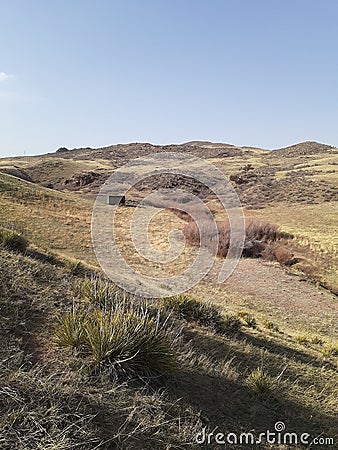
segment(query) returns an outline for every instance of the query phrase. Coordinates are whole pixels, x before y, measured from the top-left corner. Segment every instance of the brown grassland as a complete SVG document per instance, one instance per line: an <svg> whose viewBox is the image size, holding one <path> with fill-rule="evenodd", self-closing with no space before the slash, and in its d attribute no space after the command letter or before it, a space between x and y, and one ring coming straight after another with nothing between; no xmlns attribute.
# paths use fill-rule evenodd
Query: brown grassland
<svg viewBox="0 0 338 450"><path fill-rule="evenodd" d="M96 149L79 149L41 156L0 160L0 375L0 449L32 449L175 449L220 448L216 445L201 446L195 442L196 433L203 429L234 433L273 431L275 422L284 421L288 431L335 438L335 443L326 448L337 448L336 421L338 391L337 294L337 254L338 236L337 219L338 149L310 142L274 151L196 142L177 146L154 147L149 144L132 144ZM271 223L269 238L265 227L264 246L257 257L243 257L231 277L223 283L216 282L224 256L220 252L210 272L188 293L163 299L145 300L124 292L104 278L97 263L91 242L90 228L93 203L100 186L110 173L129 159L148 152L173 150L191 152L212 162L230 178L242 202L248 226L247 240L257 224ZM123 255L130 265L143 273L160 277L181 273L196 257L197 245L186 245L180 257L166 265L146 261L133 249L129 223L136 208L120 206L117 210L116 240ZM148 231L150 242L160 251L169 250L168 234L173 228L184 233L188 243L196 244L192 221L168 208L160 209L148 206L155 214ZM203 199L219 224L227 219L215 197L206 195ZM233 445L224 448L296 449L309 448L301 445ZM130 201L137 201L152 190L149 183L130 194ZM168 188L176 181L167 178ZM274 229L278 235L271 238Z"/></svg>

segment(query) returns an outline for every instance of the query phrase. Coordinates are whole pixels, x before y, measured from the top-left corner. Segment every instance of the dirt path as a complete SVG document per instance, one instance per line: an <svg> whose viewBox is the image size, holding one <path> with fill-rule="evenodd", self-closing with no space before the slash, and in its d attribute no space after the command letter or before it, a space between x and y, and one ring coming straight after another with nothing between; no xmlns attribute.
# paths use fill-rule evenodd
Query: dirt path
<svg viewBox="0 0 338 450"><path fill-rule="evenodd" d="M232 309L244 309L272 321L282 328L296 329L305 333L318 333L336 337L338 332L338 298L326 290L322 289L298 276L287 273L281 266L256 259L241 259L237 267L228 280L222 284L215 285L216 273L220 266L220 261L217 262L214 269L199 286L197 292L208 290L210 292L206 296L211 296ZM211 292L210 283L214 286Z"/></svg>

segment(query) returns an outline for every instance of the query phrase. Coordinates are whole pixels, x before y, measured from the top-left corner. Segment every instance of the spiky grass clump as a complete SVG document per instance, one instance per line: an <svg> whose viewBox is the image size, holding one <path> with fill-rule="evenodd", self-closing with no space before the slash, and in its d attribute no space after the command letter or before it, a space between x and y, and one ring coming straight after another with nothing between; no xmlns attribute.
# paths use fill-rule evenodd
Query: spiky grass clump
<svg viewBox="0 0 338 450"><path fill-rule="evenodd" d="M86 301L95 306L101 308L105 308L115 302L115 298L119 303L119 298L123 297L125 303L133 299L132 295L124 291L109 280L100 276L94 275L93 276L85 278L81 280L76 280L73 284L73 290L76 297L82 300Z"/></svg>
<svg viewBox="0 0 338 450"><path fill-rule="evenodd" d="M73 305L72 311L63 315L59 315L56 320L56 323L54 339L57 346L62 347L75 349L79 349L84 342L85 338L85 327L87 319L87 313L79 308L77 308Z"/></svg>
<svg viewBox="0 0 338 450"><path fill-rule="evenodd" d="M276 332L279 332L279 328L274 322L267 320L265 320L264 323L264 327L269 330Z"/></svg>
<svg viewBox="0 0 338 450"><path fill-rule="evenodd" d="M247 384L252 390L254 392L257 394L268 394L271 390L273 386L273 381L269 376L263 369L264 368L259 367L259 368L253 370L247 378Z"/></svg>
<svg viewBox="0 0 338 450"><path fill-rule="evenodd" d="M316 345L322 346L324 342L319 336L315 335L310 338L310 343Z"/></svg>
<svg viewBox="0 0 338 450"><path fill-rule="evenodd" d="M256 328L257 326L257 322L253 315L245 311L241 311L237 313L239 314L238 315L243 321L245 326L249 327L250 328Z"/></svg>
<svg viewBox="0 0 338 450"><path fill-rule="evenodd" d="M175 296L166 298L162 300L162 304L166 310L171 310L180 318L190 322L195 322L200 325L213 328L214 331L221 334L231 334L239 330L241 324L239 319L231 315L224 315L219 307L210 303L202 302L186 294L182 294Z"/></svg>
<svg viewBox="0 0 338 450"><path fill-rule="evenodd" d="M28 244L28 242L25 237L21 234L18 233L13 230L0 227L0 246L1 246L7 249L21 252L25 252L27 248Z"/></svg>
<svg viewBox="0 0 338 450"><path fill-rule="evenodd" d="M134 311L128 312L111 310L107 312L95 311L85 326L85 343L88 347L96 367L107 364L118 370L131 372L135 375L140 375L149 377L173 372L175 368L175 354L169 334L161 327L158 320L151 318L147 312L143 313Z"/></svg>
<svg viewBox="0 0 338 450"><path fill-rule="evenodd" d="M64 261L64 266L66 271L71 275L83 275L85 272L85 268L84 264L80 261L76 259L71 259L69 258Z"/></svg>
<svg viewBox="0 0 338 450"><path fill-rule="evenodd" d="M216 331L221 334L228 335L232 335L236 333L240 330L241 326L241 322L237 316L231 314L227 314L222 316L222 319L216 327Z"/></svg>
<svg viewBox="0 0 338 450"><path fill-rule="evenodd" d="M97 277L93 277L91 278L86 278L83 280L77 281L74 287L76 292L79 297L90 302L90 303L98 306L106 304L112 294L109 281L103 280Z"/></svg>
<svg viewBox="0 0 338 450"><path fill-rule="evenodd" d="M212 326L219 322L222 318L221 314L219 310L216 305L208 304L200 301L190 296L185 294L175 296L166 298L162 301L165 308L173 310L179 317L188 321L193 321L205 326Z"/></svg>
<svg viewBox="0 0 338 450"><path fill-rule="evenodd" d="M305 345L309 343L309 337L306 335L297 335L296 337L295 335L295 340L298 344L302 344Z"/></svg>
<svg viewBox="0 0 338 450"><path fill-rule="evenodd" d="M176 353L174 349L177 336L169 320L162 317L159 312L154 316L154 309L149 307L144 301L132 302L122 297L116 297L114 303L102 308L88 307L86 312L78 311L74 308L72 312L58 318L55 335L57 346L64 347L76 348L79 355L86 355L90 359L95 370L107 369L111 372L129 374L142 378L165 375L174 372L176 368Z"/></svg>
<svg viewBox="0 0 338 450"><path fill-rule="evenodd" d="M338 345L337 343L329 342L330 343L325 343L322 348L322 352L325 357L337 357L338 355Z"/></svg>

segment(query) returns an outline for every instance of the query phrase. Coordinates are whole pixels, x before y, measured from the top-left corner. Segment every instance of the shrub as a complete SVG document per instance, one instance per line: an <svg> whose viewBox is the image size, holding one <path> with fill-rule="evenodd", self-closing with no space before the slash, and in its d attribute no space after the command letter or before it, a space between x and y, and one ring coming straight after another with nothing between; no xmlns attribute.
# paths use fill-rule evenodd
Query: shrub
<svg viewBox="0 0 338 450"><path fill-rule="evenodd" d="M176 353L174 349L176 338L172 324L162 318L159 309L156 316L146 303L140 300L134 302L126 301L121 295L107 308L88 307L86 312L80 309L73 308L72 312L58 317L55 335L55 342L60 347L68 347L78 349L78 355L89 357L94 369L98 370L105 369L117 373L125 373L140 377L146 377L157 376L172 373L176 368Z"/></svg>
<svg viewBox="0 0 338 450"><path fill-rule="evenodd" d="M23 235L18 233L13 230L0 227L0 246L7 248L7 249L22 252L26 251L28 245L28 241L26 239Z"/></svg>
<svg viewBox="0 0 338 450"><path fill-rule="evenodd" d="M253 391L254 392L258 394L266 394L270 392L273 385L273 381L262 368L258 368L254 370L253 370L247 378L247 384Z"/></svg>
<svg viewBox="0 0 338 450"><path fill-rule="evenodd" d="M265 259L269 261L276 261L280 263L282 265L290 266L294 264L298 261L295 257L294 259L294 255L288 248L278 245L278 246L269 244L271 245L267 245L263 253L264 260Z"/></svg>
<svg viewBox="0 0 338 450"><path fill-rule="evenodd" d="M338 356L338 345L333 343L327 343L323 346L322 351L323 355L327 357Z"/></svg>
<svg viewBox="0 0 338 450"><path fill-rule="evenodd" d="M221 309L216 305L202 302L186 294L182 294L173 297L169 297L161 300L163 306L167 309L174 311L179 318L186 320L189 322L195 322L200 325L213 328L217 333L224 334L234 333L239 330L241 323L237 317L230 315L223 315Z"/></svg>
<svg viewBox="0 0 338 450"><path fill-rule="evenodd" d="M267 321L267 319L264 323L265 328L266 328L273 331L278 332L279 330L278 326L273 323L272 321Z"/></svg>
<svg viewBox="0 0 338 450"><path fill-rule="evenodd" d="M245 325L251 328L256 328L257 324L256 320L252 315L245 311L240 311L238 314L238 315L243 321Z"/></svg>
<svg viewBox="0 0 338 450"><path fill-rule="evenodd" d="M231 232L229 222L227 221L220 221L216 222L216 232L215 225L211 216L201 214L198 221L198 225L194 220L189 221L184 227L183 232L188 243L196 246L200 245L208 248L213 252L217 253L219 257L226 257L229 248ZM242 255L248 257L261 257L269 244L283 238L292 236L281 232L277 225L262 221L250 220L246 223L245 230L245 240ZM276 256L281 260L286 263L294 256L284 249Z"/></svg>
<svg viewBox="0 0 338 450"><path fill-rule="evenodd" d="M255 241L255 240L264 242L275 241L281 238L282 234L278 226L274 224L268 222L255 220L252 219L246 222L246 240L251 241Z"/></svg>
<svg viewBox="0 0 338 450"><path fill-rule="evenodd" d="M66 259L64 263L65 270L70 274L73 275L80 275L84 274L85 270L85 268L81 261L74 259Z"/></svg>

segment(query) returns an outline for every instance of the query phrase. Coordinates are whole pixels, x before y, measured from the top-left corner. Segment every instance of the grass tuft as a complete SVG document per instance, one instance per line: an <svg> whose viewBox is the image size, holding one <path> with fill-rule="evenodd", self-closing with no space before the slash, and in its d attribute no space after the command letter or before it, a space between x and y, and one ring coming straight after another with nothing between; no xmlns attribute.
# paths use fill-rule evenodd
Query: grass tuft
<svg viewBox="0 0 338 450"><path fill-rule="evenodd" d="M322 350L323 355L327 357L334 357L338 356L338 344L336 343L327 343L323 345Z"/></svg>
<svg viewBox="0 0 338 450"><path fill-rule="evenodd" d="M257 322L253 315L252 315L245 311L241 311L237 313L240 318L244 323L244 325L250 328L254 328L254 330L257 326Z"/></svg>
<svg viewBox="0 0 338 450"><path fill-rule="evenodd" d="M176 368L176 356L175 345L177 341L173 326L169 322L168 317L164 318L158 313L154 316L154 309L141 300L133 303L122 297L115 297L115 302L108 307L100 309L89 305L86 312L73 308L72 312L59 317L55 335L55 342L60 347L67 347L79 349L78 355L89 357L95 370L107 369L111 372L128 374L142 378L148 378L173 373Z"/></svg>
<svg viewBox="0 0 338 450"><path fill-rule="evenodd" d="M0 230L0 246L1 246L7 249L21 252L25 252L27 248L28 244L28 242L24 236L23 235L16 232L14 230L8 229L1 227Z"/></svg>
<svg viewBox="0 0 338 450"><path fill-rule="evenodd" d="M271 321L266 320L264 323L264 327L269 330L276 332L279 332L279 327L276 325Z"/></svg>
<svg viewBox="0 0 338 450"><path fill-rule="evenodd" d="M69 258L67 258L66 260L65 258L64 264L65 270L71 275L83 275L85 272L85 268L82 262L78 260Z"/></svg>
<svg viewBox="0 0 338 450"><path fill-rule="evenodd" d="M84 341L85 331L85 326L87 318L87 314L79 308L77 308L73 305L72 311L63 315L57 316L56 321L55 327L54 340L55 344L59 347L66 347L74 349L79 349L81 345Z"/></svg>
<svg viewBox="0 0 338 450"><path fill-rule="evenodd" d="M270 392L273 386L273 381L262 368L258 368L253 370L247 378L247 383L250 388L257 394L266 394Z"/></svg>
<svg viewBox="0 0 338 450"><path fill-rule="evenodd" d="M241 324L239 319L232 315L224 315L220 307L213 304L200 301L186 294L182 294L175 296L166 298L161 301L162 304L166 310L171 310L181 319L183 319L189 322L195 322L203 326L210 327L219 334L229 334L234 333L239 330Z"/></svg>

